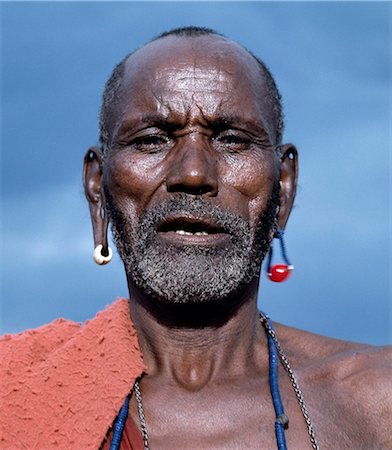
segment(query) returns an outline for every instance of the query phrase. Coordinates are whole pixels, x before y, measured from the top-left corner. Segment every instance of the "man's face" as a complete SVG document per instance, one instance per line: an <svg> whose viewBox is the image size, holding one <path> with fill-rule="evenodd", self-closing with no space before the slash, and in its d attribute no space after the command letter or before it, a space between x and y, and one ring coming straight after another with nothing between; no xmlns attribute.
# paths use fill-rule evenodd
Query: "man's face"
<svg viewBox="0 0 392 450"><path fill-rule="evenodd" d="M238 294L244 287L257 278L261 262L273 234L278 203L280 162L272 144L273 135L264 93L265 87L256 62L241 48L221 38L211 37L184 39L171 37L156 41L135 53L127 63L122 93L124 101L117 110L110 148L104 164L104 190L115 241L126 268L129 280L141 291L159 301L174 303L221 301Z"/></svg>

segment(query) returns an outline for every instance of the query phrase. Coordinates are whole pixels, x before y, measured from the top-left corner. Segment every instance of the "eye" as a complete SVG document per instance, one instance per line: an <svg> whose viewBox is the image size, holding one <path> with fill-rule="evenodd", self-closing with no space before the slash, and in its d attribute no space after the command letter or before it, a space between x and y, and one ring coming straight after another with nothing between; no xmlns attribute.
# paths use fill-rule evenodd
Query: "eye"
<svg viewBox="0 0 392 450"><path fill-rule="evenodd" d="M222 150L233 152L238 152L243 151L247 149L252 145L252 141L245 133L239 132L224 132L214 137L213 140L214 144Z"/></svg>
<svg viewBox="0 0 392 450"><path fill-rule="evenodd" d="M220 138L219 141L229 145L233 145L246 144L250 142L250 139L235 135L228 135Z"/></svg>
<svg viewBox="0 0 392 450"><path fill-rule="evenodd" d="M170 148L172 144L172 140L169 136L161 134L154 134L150 135L140 136L132 140L130 144L134 147L139 151L143 152L152 153L163 151Z"/></svg>

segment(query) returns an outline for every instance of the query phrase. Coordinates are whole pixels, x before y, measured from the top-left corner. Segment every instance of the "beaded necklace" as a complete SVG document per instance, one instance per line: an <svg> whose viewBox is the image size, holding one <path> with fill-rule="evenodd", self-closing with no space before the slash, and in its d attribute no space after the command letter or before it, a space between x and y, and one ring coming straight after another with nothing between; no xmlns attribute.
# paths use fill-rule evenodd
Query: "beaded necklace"
<svg viewBox="0 0 392 450"><path fill-rule="evenodd" d="M294 373L285 354L284 353L278 340L272 323L268 316L260 311L260 321L266 332L268 341L269 357L269 384L276 417L275 424L275 432L278 450L287 450L285 435L285 431L289 425L289 420L287 416L284 412L283 404L281 400L278 381L278 361L279 359L287 372L297 398L301 411L306 423L313 450L319 450L312 423L304 401L303 396ZM131 393L126 398L115 421L114 428L113 438L111 443L110 450L119 450L125 425L127 418ZM139 383L141 378L138 378L134 384L134 389L138 407L138 411L144 446L144 450L149 450L149 440L142 402L142 396Z"/></svg>

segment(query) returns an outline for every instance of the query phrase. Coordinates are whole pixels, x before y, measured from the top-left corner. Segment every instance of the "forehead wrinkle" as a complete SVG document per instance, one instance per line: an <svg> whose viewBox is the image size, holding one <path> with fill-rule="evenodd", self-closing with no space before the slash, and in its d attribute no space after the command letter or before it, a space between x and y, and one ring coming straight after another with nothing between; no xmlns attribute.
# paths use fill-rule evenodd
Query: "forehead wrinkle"
<svg viewBox="0 0 392 450"><path fill-rule="evenodd" d="M213 94L187 89L185 97L181 91L179 97L174 98L158 88L151 91L155 102L154 109L155 112L161 114L163 118L178 116L179 120L181 115L183 119L178 121L185 122L197 117L199 114L204 120L204 116L209 115L214 115L215 111L220 109L225 102L220 94L218 98L214 96L213 101L207 103L210 105L214 105L214 109L205 110L205 104L206 96ZM155 113L151 114L155 117ZM170 90L169 93L173 93Z"/></svg>
<svg viewBox="0 0 392 450"><path fill-rule="evenodd" d="M191 70L186 69L181 71L170 69L164 71L157 79L158 83L153 87L153 95L156 102L157 111L162 111L164 114L177 113L187 116L187 120L191 117L195 118L199 115L204 118L204 116L213 116L219 111L224 110L224 106L232 100L231 95L232 91L239 85L238 81L225 71L214 68L206 70L197 67L195 71L197 75ZM227 81L227 74L231 79ZM231 109L229 105L227 109Z"/></svg>
<svg viewBox="0 0 392 450"><path fill-rule="evenodd" d="M161 93L157 93L152 87L152 95L155 101L156 105L156 111L163 115L164 117L169 116L172 112L172 108L169 103L165 105L164 98L163 98Z"/></svg>
<svg viewBox="0 0 392 450"><path fill-rule="evenodd" d="M164 92L166 91L176 93L176 92L180 93L184 92L188 94L192 92L212 92L223 93L227 88L230 81L226 79L228 74L223 73L215 68L210 68L190 67L178 69L168 68L161 71L156 78L157 83Z"/></svg>
<svg viewBox="0 0 392 450"><path fill-rule="evenodd" d="M155 94L154 97L156 101L154 112L155 110L157 114L159 114L165 119L176 116L177 121L183 122L183 117L189 115L187 103L183 98L172 99L174 98L167 99L164 94Z"/></svg>

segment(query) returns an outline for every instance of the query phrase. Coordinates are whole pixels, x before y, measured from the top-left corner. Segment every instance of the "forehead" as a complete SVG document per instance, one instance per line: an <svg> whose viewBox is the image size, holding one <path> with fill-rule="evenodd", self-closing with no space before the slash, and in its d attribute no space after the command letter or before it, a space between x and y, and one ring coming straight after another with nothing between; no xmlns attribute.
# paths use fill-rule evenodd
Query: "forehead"
<svg viewBox="0 0 392 450"><path fill-rule="evenodd" d="M164 116L175 114L185 116L200 114L206 117L215 117L222 114L241 115L244 119L257 120L264 123L268 121L268 103L266 99L266 90L260 67L252 56L237 44L217 36L203 36L195 38L166 37L153 42L134 53L126 62L122 86L121 110L119 119L127 119L131 116L158 112Z"/></svg>

